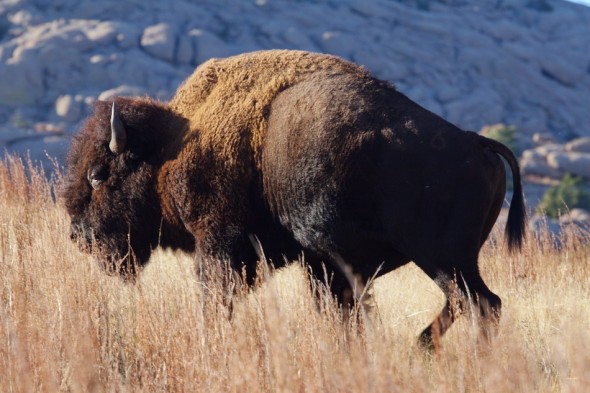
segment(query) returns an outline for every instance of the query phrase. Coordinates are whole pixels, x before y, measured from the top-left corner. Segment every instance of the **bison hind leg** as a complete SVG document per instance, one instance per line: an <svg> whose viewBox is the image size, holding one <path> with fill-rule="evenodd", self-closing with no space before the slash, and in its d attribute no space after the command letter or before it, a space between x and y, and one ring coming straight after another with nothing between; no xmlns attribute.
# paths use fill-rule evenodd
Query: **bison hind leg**
<svg viewBox="0 0 590 393"><path fill-rule="evenodd" d="M325 258L315 260L311 260L306 256L306 262L311 268L313 279L322 284L328 289L331 296L337 301L338 305L346 309L353 306L353 301L352 288L344 273L339 270L332 262L324 262ZM325 303L323 297L326 294L316 291L317 300L318 304Z"/></svg>
<svg viewBox="0 0 590 393"><path fill-rule="evenodd" d="M343 324L359 331L370 329L377 325L383 324L372 288L372 282L377 274L368 277L353 269L352 265L348 263L337 253L333 253L328 264L321 263L322 267L319 271L312 268L313 277L319 282L324 284L327 291L313 291L316 296L317 307L320 313L324 311L326 306L332 307L336 299L339 314L342 318ZM326 302L326 295L331 296L331 301Z"/></svg>
<svg viewBox="0 0 590 393"><path fill-rule="evenodd" d="M455 270L452 276L439 270L423 269L439 286L447 298L446 304L435 319L419 336L419 344L424 350L438 352L440 349L440 340L456 319L468 310L469 305L473 305L473 309L479 318L480 335L488 342L493 337L493 332L499 323L501 312L501 299L487 287L476 267L474 269L464 270Z"/></svg>

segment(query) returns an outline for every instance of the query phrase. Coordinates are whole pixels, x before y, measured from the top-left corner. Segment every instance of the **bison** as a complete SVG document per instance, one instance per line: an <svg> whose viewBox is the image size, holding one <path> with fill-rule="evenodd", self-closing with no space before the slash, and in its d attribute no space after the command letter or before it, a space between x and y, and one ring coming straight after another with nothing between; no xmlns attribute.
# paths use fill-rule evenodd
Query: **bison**
<svg viewBox="0 0 590 393"><path fill-rule="evenodd" d="M158 246L194 252L196 256L227 262L252 282L259 259L255 245L262 248L267 259L278 265L303 255L318 279L331 277L330 286L338 300L345 303L355 276L363 284L372 276L384 274L412 261L437 283L449 298L452 281L477 307L485 321L498 320L502 301L484 284L478 268L478 255L502 208L506 185L503 156L513 175L513 193L505 232L510 250L520 248L524 237L525 209L517 159L506 146L472 132L462 130L416 104L389 84L370 75L365 69L335 56L297 51L277 50L254 52L205 62L181 85L172 100L166 104L147 98L118 98L111 102L96 102L93 113L74 138L68 158L64 193L65 205L71 218L72 237L85 246L93 245L107 252L102 265L129 277L148 261L152 250ZM421 342L428 346L450 326L456 315L449 300L435 321L421 333Z"/></svg>

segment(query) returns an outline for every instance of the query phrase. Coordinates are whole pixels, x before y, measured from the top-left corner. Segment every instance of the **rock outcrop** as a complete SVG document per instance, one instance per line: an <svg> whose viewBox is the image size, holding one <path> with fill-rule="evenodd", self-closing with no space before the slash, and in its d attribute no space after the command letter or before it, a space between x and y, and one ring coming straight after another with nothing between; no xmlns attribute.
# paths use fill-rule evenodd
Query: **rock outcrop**
<svg viewBox="0 0 590 393"><path fill-rule="evenodd" d="M560 0L517 0L474 3L464 0L305 0L290 2L275 0L214 0L165 2L137 0L118 1L66 0L13 0L0 2L0 127L1 141L12 150L43 148L44 135L34 131L49 123L64 131L53 136L66 141L97 98L108 99L115 95L148 95L168 99L181 81L199 64L211 57L220 57L256 49L289 48L333 53L364 65L379 77L393 82L414 100L465 129L478 130L485 125L497 123L513 124L528 139L536 132L550 134L557 141L564 142L576 136L590 136L590 112L587 104L590 98L590 8ZM554 174L555 166L579 170L586 162L582 150L548 153L531 152L527 160L537 160L539 170ZM16 143L7 136L20 129L27 138Z"/></svg>
<svg viewBox="0 0 590 393"><path fill-rule="evenodd" d="M590 137L576 138L566 144L549 143L523 152L521 162L521 169L524 175L528 180L549 183L559 181L567 172L572 175L581 177L590 183Z"/></svg>

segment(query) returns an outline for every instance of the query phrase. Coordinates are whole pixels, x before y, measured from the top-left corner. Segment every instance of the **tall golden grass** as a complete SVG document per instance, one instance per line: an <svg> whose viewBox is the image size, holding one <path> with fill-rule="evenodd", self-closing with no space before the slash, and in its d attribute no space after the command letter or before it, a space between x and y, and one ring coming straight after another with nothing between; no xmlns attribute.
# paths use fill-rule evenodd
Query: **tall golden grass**
<svg viewBox="0 0 590 393"><path fill-rule="evenodd" d="M190 256L158 250L136 284L131 285L101 272L92 256L81 253L69 239L69 218L56 200L53 187L38 170L9 157L0 166L0 392L112 392L427 392L586 392L590 386L590 249L588 233L564 235L560 251L548 245L552 240L547 233L537 239L530 236L522 253L510 257L501 242L488 242L482 251L480 266L487 284L503 298L503 316L496 336L488 347L478 339L476 318L462 317L442 339L442 350L437 356L425 356L416 343L418 334L441 309L445 301L439 289L412 264L376 280L373 287L376 306L369 318L344 318L322 286L309 281L305 268L297 262L273 275L248 293L235 297L232 318L226 306L230 290L224 288L214 266L207 267L205 274L197 273ZM314 287L319 293L320 307L316 306ZM495 236L500 237L502 228L496 228Z"/></svg>

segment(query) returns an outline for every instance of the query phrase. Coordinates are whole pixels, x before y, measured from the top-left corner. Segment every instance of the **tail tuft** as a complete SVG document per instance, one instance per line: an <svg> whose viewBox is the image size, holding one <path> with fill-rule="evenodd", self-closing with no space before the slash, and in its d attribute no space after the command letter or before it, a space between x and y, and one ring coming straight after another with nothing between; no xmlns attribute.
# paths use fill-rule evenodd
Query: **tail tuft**
<svg viewBox="0 0 590 393"><path fill-rule="evenodd" d="M526 233L526 225L527 219L526 214L526 210L522 188L518 180L518 188L514 179L513 181L514 185L513 186L514 191L510 205L507 223L505 231L509 251L513 252L521 249ZM514 170L513 173L513 178L514 177Z"/></svg>
<svg viewBox="0 0 590 393"><path fill-rule="evenodd" d="M513 180L513 193L510 205L507 223L505 231L505 235L507 240L509 251L513 252L521 249L525 238L527 218L519 166L516 158L511 150L503 144L494 140L478 135L481 139L483 145L506 159L511 169Z"/></svg>

